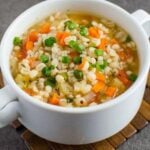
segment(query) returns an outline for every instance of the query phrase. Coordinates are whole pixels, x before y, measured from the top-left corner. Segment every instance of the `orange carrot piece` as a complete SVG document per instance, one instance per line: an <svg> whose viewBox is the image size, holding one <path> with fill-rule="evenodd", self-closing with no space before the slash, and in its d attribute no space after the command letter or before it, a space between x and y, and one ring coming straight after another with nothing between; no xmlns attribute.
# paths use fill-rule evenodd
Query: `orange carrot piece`
<svg viewBox="0 0 150 150"><path fill-rule="evenodd" d="M31 41L27 41L25 46L26 50L32 50L34 46L34 43Z"/></svg>
<svg viewBox="0 0 150 150"><path fill-rule="evenodd" d="M83 59L82 57L82 62L79 66L78 64L78 69L82 70L87 61L86 57L85 57Z"/></svg>
<svg viewBox="0 0 150 150"><path fill-rule="evenodd" d="M105 82L105 78L104 74L100 73L101 72L96 72L96 78L97 80Z"/></svg>
<svg viewBox="0 0 150 150"><path fill-rule="evenodd" d="M125 61L127 58L127 56L125 52L124 51L120 51L116 53L119 55L119 56L121 60Z"/></svg>
<svg viewBox="0 0 150 150"><path fill-rule="evenodd" d="M58 38L59 43L61 46L65 46L65 44L64 39L69 36L69 33L67 32L58 32L56 36L57 40Z"/></svg>
<svg viewBox="0 0 150 150"><path fill-rule="evenodd" d="M54 105L58 105L59 103L59 95L57 93L53 93L53 94L48 100L48 102Z"/></svg>
<svg viewBox="0 0 150 150"><path fill-rule="evenodd" d="M93 92L97 93L104 90L105 88L105 83L101 81L98 81L92 88Z"/></svg>
<svg viewBox="0 0 150 150"><path fill-rule="evenodd" d="M28 39L29 41L36 42L38 39L38 32L36 31L31 31L30 33L29 31Z"/></svg>
<svg viewBox="0 0 150 150"><path fill-rule="evenodd" d="M109 42L108 39L104 38L101 40L101 41L100 45L97 47L103 50L106 50L106 46L107 46Z"/></svg>
<svg viewBox="0 0 150 150"><path fill-rule="evenodd" d="M99 36L99 29L96 27L90 27L89 30L89 34L90 36L95 38L99 38L100 34Z"/></svg>
<svg viewBox="0 0 150 150"><path fill-rule="evenodd" d="M23 90L31 96L34 96L36 94L33 90L29 88L26 88Z"/></svg>
<svg viewBox="0 0 150 150"><path fill-rule="evenodd" d="M131 83L131 81L129 80L127 75L125 71L123 70L121 70L118 72L118 76L117 76L120 81L122 81L122 82L125 86L129 86Z"/></svg>
<svg viewBox="0 0 150 150"><path fill-rule="evenodd" d="M43 23L40 27L39 30L40 33L45 34L50 32L50 23L48 22Z"/></svg>
<svg viewBox="0 0 150 150"><path fill-rule="evenodd" d="M60 40L63 34L63 32L57 32L56 37L59 41Z"/></svg>
<svg viewBox="0 0 150 150"><path fill-rule="evenodd" d="M26 59L27 53L25 50L20 50L20 51L16 53L16 57L20 60L24 59L25 57Z"/></svg>
<svg viewBox="0 0 150 150"><path fill-rule="evenodd" d="M105 92L106 95L110 97L114 97L117 91L117 88L112 86L111 86L107 88Z"/></svg>

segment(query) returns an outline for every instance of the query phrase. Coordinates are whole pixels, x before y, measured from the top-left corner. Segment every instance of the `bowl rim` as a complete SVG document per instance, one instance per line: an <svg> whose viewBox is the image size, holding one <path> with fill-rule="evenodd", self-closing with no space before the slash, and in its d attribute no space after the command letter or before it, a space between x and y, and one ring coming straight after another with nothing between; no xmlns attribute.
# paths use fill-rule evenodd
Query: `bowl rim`
<svg viewBox="0 0 150 150"><path fill-rule="evenodd" d="M64 113L70 113L74 114L89 113L97 111L106 109L114 106L121 103L126 100L127 97L133 93L136 92L137 88L143 83L145 79L144 76L148 71L149 69L149 65L148 63L144 65L143 66L143 67L137 79L133 85L123 93L112 100L105 103L100 104L95 106L90 107L76 108L69 108L58 106L53 105L45 103L41 101L37 100L23 91L15 82L12 77L8 70L9 70L5 65L5 63L3 63L3 55L0 55L0 63L2 72L7 82L15 91L18 95L22 97L25 101L37 106L38 107L57 112ZM148 39L144 30L136 21L136 20L131 17L131 13L130 15L127 11L113 3L103 0L86 0L86 4L89 1L94 3L95 2L104 3L110 6L111 7L113 7L119 11L120 11L121 15L126 15L131 22L132 20L132 24L134 24L141 34L142 38L144 38L147 49L147 51L150 47L148 43ZM3 51L5 47L5 41L7 41L7 38L11 29L15 23L19 21L19 19L25 16L26 14L31 12L29 11L37 7L42 4L45 4L54 2L59 1L64 1L62 0L52 0L50 1L44 1L32 6L26 10L14 20L10 26L9 26L4 35L1 42L1 51ZM150 56L150 52L147 52L149 55Z"/></svg>

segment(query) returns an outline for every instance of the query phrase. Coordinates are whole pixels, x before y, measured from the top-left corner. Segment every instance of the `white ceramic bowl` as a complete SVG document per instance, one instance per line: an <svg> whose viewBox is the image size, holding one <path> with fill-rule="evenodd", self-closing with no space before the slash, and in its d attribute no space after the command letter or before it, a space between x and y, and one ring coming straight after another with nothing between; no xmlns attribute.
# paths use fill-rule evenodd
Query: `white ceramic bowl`
<svg viewBox="0 0 150 150"><path fill-rule="evenodd" d="M23 125L34 133L48 140L60 143L69 144L83 144L90 143L105 139L116 133L126 126L136 114L141 103L145 87L147 75L149 70L150 62L149 58L150 56L150 48L148 38L150 34L150 18L148 14L141 10L138 11L133 14L130 14L121 8L109 2L102 0L48 0L40 3L27 10L22 14L10 25L1 41L0 56L0 62L1 68L5 82L5 87L0 90L0 95L1 99L0 104L0 127L2 127L14 120L18 118ZM126 92L109 102L94 107L80 108L65 108L46 104L36 100L28 95L19 88L14 81L11 75L9 67L9 57L13 46L12 42L14 37L23 33L33 24L53 12L60 11L65 11L69 9L75 11L87 12L96 15L101 15L112 20L125 29L133 38L138 48L138 52L140 60L140 69L138 77L136 81ZM145 29L148 33L146 35Z"/></svg>

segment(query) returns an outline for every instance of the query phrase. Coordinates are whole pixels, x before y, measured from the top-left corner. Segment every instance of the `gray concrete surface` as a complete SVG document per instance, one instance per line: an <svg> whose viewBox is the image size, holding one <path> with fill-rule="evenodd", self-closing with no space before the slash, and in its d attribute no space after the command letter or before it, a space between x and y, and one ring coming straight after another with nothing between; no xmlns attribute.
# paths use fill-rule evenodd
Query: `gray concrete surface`
<svg viewBox="0 0 150 150"><path fill-rule="evenodd" d="M0 39L11 22L22 12L29 7L41 1L39 0L0 0ZM8 126L0 130L0 150L25 150L26 148L25 144L24 143L21 139L20 137L12 127ZM137 134L130 139L124 144L120 146L119 150L150 150L150 125L147 126L147 127ZM150 0L110 0L110 1L119 5L125 9L130 12L132 12L140 8L145 10L149 12L150 14Z"/></svg>

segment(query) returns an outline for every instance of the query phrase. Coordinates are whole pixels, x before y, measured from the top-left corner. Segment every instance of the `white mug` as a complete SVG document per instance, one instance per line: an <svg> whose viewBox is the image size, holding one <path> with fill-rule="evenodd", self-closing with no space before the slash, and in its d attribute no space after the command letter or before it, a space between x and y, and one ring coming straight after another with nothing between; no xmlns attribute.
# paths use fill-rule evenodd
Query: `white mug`
<svg viewBox="0 0 150 150"><path fill-rule="evenodd" d="M133 118L137 112L140 106L145 88L148 73L150 64L150 47L148 39L150 35L150 16L142 10L138 10L132 14L130 14L121 8L107 1L103 0L50 0L39 3L27 10L23 13L11 24L2 38L0 50L0 64L5 83L5 87L0 90L0 127L5 126L17 118L24 126L37 135L48 140L65 144L86 144L102 140L115 134L125 127ZM140 68L138 78L134 84L125 92L113 100L109 102L92 107L78 108L66 108L50 105L37 100L23 92L16 84L11 75L9 64L9 57L14 44L12 42L14 37L23 33L32 25L39 20L40 20L51 13L57 11L64 11L69 9L75 11L81 11L90 13L94 15L101 15L112 20L125 29L132 37L137 45L140 62Z"/></svg>

